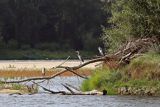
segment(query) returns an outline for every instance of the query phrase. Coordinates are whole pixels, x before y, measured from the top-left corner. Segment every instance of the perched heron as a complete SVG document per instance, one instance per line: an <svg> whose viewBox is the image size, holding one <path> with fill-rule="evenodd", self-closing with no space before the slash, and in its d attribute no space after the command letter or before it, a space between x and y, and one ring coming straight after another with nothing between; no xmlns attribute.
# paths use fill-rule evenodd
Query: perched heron
<svg viewBox="0 0 160 107"><path fill-rule="evenodd" d="M77 55L77 56L81 62L82 64L84 61L79 52L80 51L76 51Z"/></svg>
<svg viewBox="0 0 160 107"><path fill-rule="evenodd" d="M45 76L46 71L47 70L43 67L41 71L43 77L44 76Z"/></svg>
<svg viewBox="0 0 160 107"><path fill-rule="evenodd" d="M104 56L104 53L101 47L98 47L99 54L102 56Z"/></svg>

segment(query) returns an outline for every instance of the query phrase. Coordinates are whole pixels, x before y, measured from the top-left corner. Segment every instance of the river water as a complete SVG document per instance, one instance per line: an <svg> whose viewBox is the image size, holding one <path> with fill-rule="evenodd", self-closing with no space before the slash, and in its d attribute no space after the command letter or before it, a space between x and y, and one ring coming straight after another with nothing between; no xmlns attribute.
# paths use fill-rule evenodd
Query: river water
<svg viewBox="0 0 160 107"><path fill-rule="evenodd" d="M1 94L0 97L0 107L160 107L160 97L148 97L128 96L118 96L116 95L112 96L108 95L104 96L94 96L92 95L88 96L76 95L55 95L44 92L40 87L38 94L30 95L15 95ZM61 86L61 83L68 83L77 87L78 87L83 80L79 78L75 77L58 77L56 78L51 80L51 81L44 83L40 84L46 87L55 91L60 90L64 90L66 89Z"/></svg>

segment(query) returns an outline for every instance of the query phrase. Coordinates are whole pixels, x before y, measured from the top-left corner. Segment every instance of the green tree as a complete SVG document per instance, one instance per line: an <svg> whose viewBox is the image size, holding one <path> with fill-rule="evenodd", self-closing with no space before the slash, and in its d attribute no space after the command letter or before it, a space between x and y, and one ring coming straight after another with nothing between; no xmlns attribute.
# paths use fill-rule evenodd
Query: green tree
<svg viewBox="0 0 160 107"><path fill-rule="evenodd" d="M120 44L131 38L143 37L160 36L160 30L159 32L160 26L160 16L159 18L160 12L160 0L116 0L112 5L111 12L112 10L112 16L110 20L108 21L113 25L108 29L104 29L104 33L103 37L106 42L106 45L108 45L113 49L117 48Z"/></svg>
<svg viewBox="0 0 160 107"><path fill-rule="evenodd" d="M103 8L104 4L101 0L0 0L0 34L7 45L11 39L16 41L16 45L18 41L18 48L24 45L28 44L31 48L35 48L37 44L41 47L41 44L53 44L61 50L65 48L77 50L84 50L84 49L92 51L95 50L97 51L97 45L101 44L99 39L102 31L101 25L105 24L105 19L107 15L102 8Z"/></svg>

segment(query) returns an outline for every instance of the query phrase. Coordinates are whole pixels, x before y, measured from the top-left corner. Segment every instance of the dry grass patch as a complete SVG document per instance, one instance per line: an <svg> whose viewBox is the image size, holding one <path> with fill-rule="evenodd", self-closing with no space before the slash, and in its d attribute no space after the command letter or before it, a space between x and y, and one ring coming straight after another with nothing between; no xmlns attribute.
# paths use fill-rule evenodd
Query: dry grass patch
<svg viewBox="0 0 160 107"><path fill-rule="evenodd" d="M39 77L43 76L40 69L1 69L0 72L0 77ZM91 74L91 70L89 69L79 69L81 70L77 70L76 72L81 75L86 76L90 75ZM54 70L47 70L45 74L45 76L49 76L53 75L58 72L60 71L56 70L52 71ZM73 76L76 75L70 72L66 72L60 75L61 76Z"/></svg>

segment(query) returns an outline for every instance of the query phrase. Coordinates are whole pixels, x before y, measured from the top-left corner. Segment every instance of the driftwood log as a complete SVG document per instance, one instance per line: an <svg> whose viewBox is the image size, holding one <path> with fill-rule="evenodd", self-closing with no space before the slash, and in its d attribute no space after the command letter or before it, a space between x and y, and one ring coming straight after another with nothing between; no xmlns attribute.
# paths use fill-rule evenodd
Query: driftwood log
<svg viewBox="0 0 160 107"><path fill-rule="evenodd" d="M34 82L32 83L36 84L43 89L43 90L52 94L68 95L106 95L107 94L107 90L106 92L102 92L95 90L90 91L86 92L83 92L73 86L72 86L68 84L61 84L69 91L59 91L57 92L46 88ZM75 90L77 91L74 91Z"/></svg>

